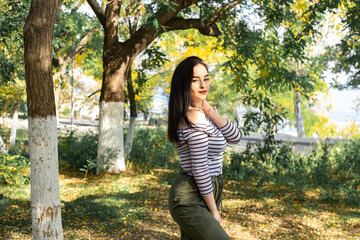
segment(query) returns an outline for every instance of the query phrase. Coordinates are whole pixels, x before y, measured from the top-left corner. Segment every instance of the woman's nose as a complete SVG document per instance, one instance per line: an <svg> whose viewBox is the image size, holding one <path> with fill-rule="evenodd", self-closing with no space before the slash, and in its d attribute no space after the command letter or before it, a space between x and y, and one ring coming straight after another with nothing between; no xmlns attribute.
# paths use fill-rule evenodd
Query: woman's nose
<svg viewBox="0 0 360 240"><path fill-rule="evenodd" d="M202 88L204 87L204 82L205 81L201 80L199 82L200 86L199 84L200 88Z"/></svg>

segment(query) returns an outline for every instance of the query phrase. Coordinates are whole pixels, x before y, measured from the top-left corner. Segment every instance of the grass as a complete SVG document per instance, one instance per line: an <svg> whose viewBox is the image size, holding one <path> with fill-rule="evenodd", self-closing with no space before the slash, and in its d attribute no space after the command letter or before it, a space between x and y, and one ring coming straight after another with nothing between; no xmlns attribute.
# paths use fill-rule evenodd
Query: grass
<svg viewBox="0 0 360 240"><path fill-rule="evenodd" d="M85 180L83 174L64 172L60 174L63 230L65 239L129 239L133 240L142 239L179 239L180 235L177 225L172 219L167 208L167 195L172 181L176 175L176 170L168 170L158 169L146 174L138 174L130 171L119 175L112 175L90 176ZM223 203L223 226L233 239L360 239L360 209L343 205L326 203L320 200L318 190L306 191L305 198L299 199L292 192L285 188L266 186L259 187L250 183L225 180ZM2 196L0 208L0 239L31 239L30 185L20 187L0 186Z"/></svg>

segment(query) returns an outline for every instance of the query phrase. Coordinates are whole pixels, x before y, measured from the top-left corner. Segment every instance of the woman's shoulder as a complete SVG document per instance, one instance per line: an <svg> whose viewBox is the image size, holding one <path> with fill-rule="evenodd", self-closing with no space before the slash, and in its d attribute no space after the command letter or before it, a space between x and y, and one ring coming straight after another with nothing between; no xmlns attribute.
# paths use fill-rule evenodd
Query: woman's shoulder
<svg viewBox="0 0 360 240"><path fill-rule="evenodd" d="M193 108L191 107L187 113L187 117L190 122L194 124L208 124L208 119L207 121L206 116L203 111L197 108Z"/></svg>

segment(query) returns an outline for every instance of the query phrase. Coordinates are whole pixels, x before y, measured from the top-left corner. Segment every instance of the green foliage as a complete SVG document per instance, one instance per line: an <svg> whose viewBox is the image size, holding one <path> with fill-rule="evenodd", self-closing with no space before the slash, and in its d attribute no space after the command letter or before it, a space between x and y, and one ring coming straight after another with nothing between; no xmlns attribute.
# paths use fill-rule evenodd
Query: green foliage
<svg viewBox="0 0 360 240"><path fill-rule="evenodd" d="M244 97L243 100L244 104L248 106L252 106L252 108L245 114L244 119L245 119L244 123L244 127L242 127L242 131L247 134L251 131L255 132L259 130L263 132L267 135L274 135L277 131L279 126L282 122L283 118L286 113L282 107L274 103L271 98L267 96L262 93L253 93Z"/></svg>
<svg viewBox="0 0 360 240"><path fill-rule="evenodd" d="M69 169L74 170L83 169L85 165L86 167L85 171L94 172L95 170L90 163L96 162L97 156L97 143L98 137L96 133L90 132L81 133L68 129L63 132L59 134L59 140L58 149L60 166Z"/></svg>
<svg viewBox="0 0 360 240"><path fill-rule="evenodd" d="M360 206L360 186L360 138L344 142L339 142L331 147L327 142L323 143L310 154L306 156L294 152L290 144L284 144L280 147L274 142L270 144L263 146L258 145L254 146L248 145L243 153L232 153L230 157L230 163L224 166L224 172L228 178L240 181L246 181L254 183L259 187L266 185L284 186L290 191L295 194L300 200L304 198L304 191L310 189L314 189L320 192L321 197L321 201Z"/></svg>
<svg viewBox="0 0 360 240"><path fill-rule="evenodd" d="M26 0L22 1L18 0L13 0L9 1L5 0L1 0L0 3L0 68L0 85L7 82L13 82L15 78L19 77L23 79L25 74L23 56L23 28L28 11L30 7L30 0Z"/></svg>
<svg viewBox="0 0 360 240"><path fill-rule="evenodd" d="M30 179L30 163L29 159L20 155L13 155L2 153L0 153L0 184L17 185L21 185L29 183Z"/></svg>
<svg viewBox="0 0 360 240"><path fill-rule="evenodd" d="M334 68L333 66L333 71L337 73L345 72L348 76L348 81L344 84L335 81L335 86L341 89L345 88L360 89L360 36L360 19L359 15L360 1L356 0L350 0L348 1L341 1L340 15L342 22L343 28L342 30L345 35L341 40L335 47L329 48L329 52L332 59L335 59L336 63ZM339 25L335 27L340 28Z"/></svg>
<svg viewBox="0 0 360 240"><path fill-rule="evenodd" d="M327 174L331 176L328 177L330 181L325 183L328 184L328 188L323 187L326 192L330 197L334 196L335 200L339 201L343 201L352 203L354 202L359 203L360 187L360 138L355 138L347 142L343 142L334 148L329 156L326 160ZM344 200L344 195L346 197Z"/></svg>
<svg viewBox="0 0 360 240"><path fill-rule="evenodd" d="M165 128L161 127L157 127L153 128L136 128L131 152L130 157L130 162L133 168L141 170L147 170L158 167L163 168L169 168L177 166L176 155L177 153L176 148L167 138L167 133Z"/></svg>
<svg viewBox="0 0 360 240"><path fill-rule="evenodd" d="M245 13L226 22L222 22L223 31L231 32L233 34L224 34L223 39L225 48L232 52L224 66L233 73L234 86L243 97L241 103L251 108L246 117L245 128L264 131L267 135L277 131L278 127L284 119L288 119L289 109L284 109L283 105L273 99L288 91L298 91L307 100L313 96L315 91L322 91L327 90L323 83L323 71L327 69L326 62L313 55L312 47L320 36L316 26L323 20L326 9L336 8L339 1L332 3L312 3L308 1L270 1L254 1L248 4L251 10L249 15ZM312 102L306 100L306 105L310 106ZM316 89L320 84L321 88Z"/></svg>

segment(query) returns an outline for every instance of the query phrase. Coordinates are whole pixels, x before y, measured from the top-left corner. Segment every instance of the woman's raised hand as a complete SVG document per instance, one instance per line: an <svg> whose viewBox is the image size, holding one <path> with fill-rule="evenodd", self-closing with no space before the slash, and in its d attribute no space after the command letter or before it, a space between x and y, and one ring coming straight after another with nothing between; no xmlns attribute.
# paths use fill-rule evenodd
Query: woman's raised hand
<svg viewBox="0 0 360 240"><path fill-rule="evenodd" d="M202 109L205 114L208 114L209 112L212 108L210 104L206 102L208 101L204 100L202 102Z"/></svg>

